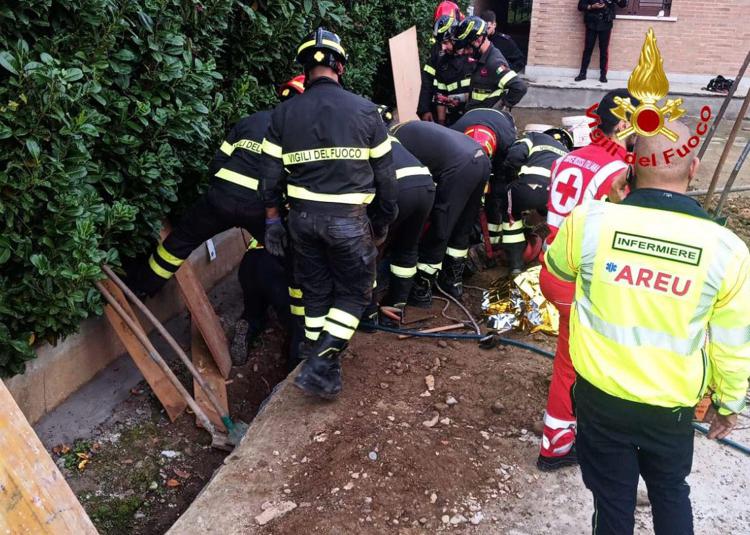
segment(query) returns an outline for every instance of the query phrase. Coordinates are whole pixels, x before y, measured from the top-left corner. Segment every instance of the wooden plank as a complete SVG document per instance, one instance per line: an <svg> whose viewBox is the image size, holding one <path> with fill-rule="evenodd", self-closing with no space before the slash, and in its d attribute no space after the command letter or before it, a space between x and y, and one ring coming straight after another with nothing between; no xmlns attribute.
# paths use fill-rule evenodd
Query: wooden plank
<svg viewBox="0 0 750 535"><path fill-rule="evenodd" d="M176 272L175 277L193 321L198 327L223 377L228 378L232 365L228 342L219 320L191 263L187 259ZM168 236L172 229L168 221L163 221L160 236L162 241Z"/></svg>
<svg viewBox="0 0 750 535"><path fill-rule="evenodd" d="M0 533L38 535L96 535L97 531L74 494L3 383L0 381L0 476Z"/></svg>
<svg viewBox="0 0 750 535"><path fill-rule="evenodd" d="M184 262L175 276L187 306L191 314L192 321L198 328L221 374L225 379L229 377L232 365L228 342L218 317L213 308L204 289L197 276L193 267L189 262Z"/></svg>
<svg viewBox="0 0 750 535"><path fill-rule="evenodd" d="M418 119L416 114L421 83L421 74L416 27L415 26L389 39L389 44L399 121L403 122Z"/></svg>
<svg viewBox="0 0 750 535"><path fill-rule="evenodd" d="M226 381L219 371L201 334L194 321L191 326L191 351L192 361L198 371L213 390L220 402L225 414L228 414L228 401ZM226 432L226 429L219 415L198 383L194 379L194 396L196 401L204 410L211 421L216 427L218 431ZM198 418L196 418L196 425L201 426Z"/></svg>
<svg viewBox="0 0 750 535"><path fill-rule="evenodd" d="M105 314L110 323L127 350L134 362L165 409L171 421L175 421L180 416L187 406L186 402L162 370L150 357L128 326L111 306L107 305L105 309ZM127 312L129 316L138 322L137 317L122 292L116 284L108 279L101 282L118 302Z"/></svg>

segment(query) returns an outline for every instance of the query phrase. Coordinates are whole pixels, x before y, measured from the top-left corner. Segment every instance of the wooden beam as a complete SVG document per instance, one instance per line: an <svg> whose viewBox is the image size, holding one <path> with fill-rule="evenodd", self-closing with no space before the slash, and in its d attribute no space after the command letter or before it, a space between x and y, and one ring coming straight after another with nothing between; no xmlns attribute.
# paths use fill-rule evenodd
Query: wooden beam
<svg viewBox="0 0 750 535"><path fill-rule="evenodd" d="M195 367L215 394L221 404L224 414L229 414L226 381L219 371L201 334L194 321L191 326L191 351L192 361ZM219 415L198 383L194 379L194 396L197 403L203 408L207 415L218 431L227 432L220 415ZM196 425L201 426L200 421L196 416Z"/></svg>
<svg viewBox="0 0 750 535"><path fill-rule="evenodd" d="M171 421L175 421L182 413L187 405L184 399L163 371L151 358L126 323L111 306L107 305L105 309L105 315L130 355L134 362L165 409ZM119 287L107 278L101 282L134 321L140 325L137 317Z"/></svg>
<svg viewBox="0 0 750 535"><path fill-rule="evenodd" d="M0 533L46 535L96 535L97 531L69 486L3 383L0 381L0 457Z"/></svg>
<svg viewBox="0 0 750 535"><path fill-rule="evenodd" d="M213 308L204 289L197 276L193 267L189 262L184 262L175 275L179 287L183 295L187 307L191 314L191 319L200 332L221 374L225 379L229 377L232 365L228 342L218 317Z"/></svg>
<svg viewBox="0 0 750 535"><path fill-rule="evenodd" d="M187 259L176 272L175 277L193 321L198 327L219 370L224 378L228 378L232 365L228 342L219 320L194 269ZM165 220L160 231L160 237L163 242L171 231L171 225Z"/></svg>

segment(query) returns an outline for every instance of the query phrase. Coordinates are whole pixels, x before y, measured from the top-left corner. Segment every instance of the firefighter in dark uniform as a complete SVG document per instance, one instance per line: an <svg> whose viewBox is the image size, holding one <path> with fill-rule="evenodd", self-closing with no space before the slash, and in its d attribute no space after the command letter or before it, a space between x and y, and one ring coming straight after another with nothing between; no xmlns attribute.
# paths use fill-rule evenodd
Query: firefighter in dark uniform
<svg viewBox="0 0 750 535"><path fill-rule="evenodd" d="M458 24L454 17L443 15L435 23L433 33L435 42L432 47L429 58L421 73L422 81L418 103L417 113L422 120L433 120L445 122L445 105L451 103L451 98L460 99L458 90L460 80L466 78L467 62L467 57L456 53L452 41L453 31ZM469 93L465 87L464 92Z"/></svg>
<svg viewBox="0 0 750 535"><path fill-rule="evenodd" d="M495 11L490 10L486 10L481 13L481 17L487 24L487 35L492 43L502 54L506 59L511 69L519 74L525 67L526 61L525 56L511 36L497 31L497 23Z"/></svg>
<svg viewBox="0 0 750 535"><path fill-rule="evenodd" d="M430 226L420 242L416 277L409 298L409 303L422 307L430 307L432 300L432 285L436 279L442 290L457 298L463 295L462 278L467 256L471 230L479 212L483 192L490 174L490 162L478 144L460 132L429 122L413 121L394 126L392 133L406 149L428 168L437 185L435 200L430 218Z"/></svg>
<svg viewBox="0 0 750 535"><path fill-rule="evenodd" d="M390 274L387 292L380 304L404 310L417 270L419 241L434 204L436 187L429 169L405 148L395 137L391 137L394 169L398 185L398 217L389 229L389 236L384 246L383 256L388 258L390 265ZM392 117L390 110L381 106L381 115L386 125L390 124Z"/></svg>
<svg viewBox="0 0 750 535"><path fill-rule="evenodd" d="M340 354L357 328L362 313L370 303L375 276L376 242L385 239L388 226L397 216L395 174L393 170L390 140L376 105L343 89L339 82L347 57L338 35L319 27L298 48L297 61L304 66L307 90L299 97L283 103L275 109L263 145L265 156L263 194L266 205L266 246L272 254L283 254L287 233L279 214L285 194L290 206L289 227L294 254L295 278L302 285L306 341L302 346L301 355L308 357L294 383L307 392L329 399L337 397L341 389Z"/></svg>
<svg viewBox="0 0 750 535"><path fill-rule="evenodd" d="M504 163L504 176L507 194L500 197L501 203L500 210L502 214L502 247L505 252L511 274L520 273L524 266L524 253L527 243L523 218L523 213L534 209L542 215L546 215L552 164L559 158L566 155L573 148L573 140L570 134L562 129L550 129L543 133L529 132L511 146Z"/></svg>
<svg viewBox="0 0 750 535"><path fill-rule="evenodd" d="M244 228L259 239L263 239L265 213L262 200L258 192L259 184L262 141L270 121L271 111L261 111L242 118L232 128L221 145L209 167L211 179L208 189L186 213L175 227L148 259L147 265L139 265L128 277L128 284L140 295L155 295L174 274L194 249L217 234L234 227ZM293 79L281 86L279 94L282 101L302 92L304 87L292 85Z"/></svg>
<svg viewBox="0 0 750 535"><path fill-rule="evenodd" d="M285 257L271 255L256 238L251 238L246 252L240 264L238 278L243 292L244 308L242 316L235 326L235 333L231 346L232 361L235 366L244 365L248 357L248 348L255 345L267 324L268 308L273 309L285 335L284 346L288 345L287 358L287 368L290 372L299 362L298 354L303 335L304 310L301 301L301 290L289 285L290 274Z"/></svg>
<svg viewBox="0 0 750 535"><path fill-rule="evenodd" d="M527 91L527 87L524 81L509 67L508 62L499 50L493 46L487 35L487 23L474 15L463 20L455 31L455 47L459 49L470 49L472 59L476 60L471 79L471 91L469 101L466 106L466 110L481 107L489 108L494 107L509 110L521 100Z"/></svg>
<svg viewBox="0 0 750 535"><path fill-rule="evenodd" d="M507 196L503 181L504 171L503 165L509 149L516 140L517 132L513 119L510 113L491 108L476 108L467 112L452 128L471 137L481 145L492 162L492 174L489 191L485 198L485 207L491 244L500 244L502 230L503 212L502 208Z"/></svg>

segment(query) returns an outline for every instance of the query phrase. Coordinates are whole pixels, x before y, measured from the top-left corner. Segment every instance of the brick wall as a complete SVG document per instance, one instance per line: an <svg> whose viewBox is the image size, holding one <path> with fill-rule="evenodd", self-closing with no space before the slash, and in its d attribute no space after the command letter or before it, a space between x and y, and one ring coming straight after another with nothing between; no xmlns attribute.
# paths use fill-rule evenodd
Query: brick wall
<svg viewBox="0 0 750 535"><path fill-rule="evenodd" d="M636 64L645 35L649 27L654 28L667 73L694 74L722 74L731 78L735 77L750 47L750 0L723 0L711 3L698 0L673 0L671 14L677 21L619 19L615 21L610 47L609 71L631 71ZM579 68L584 42L583 14L577 11L577 0L534 0L532 16L528 65ZM598 44L589 68L598 69Z"/></svg>

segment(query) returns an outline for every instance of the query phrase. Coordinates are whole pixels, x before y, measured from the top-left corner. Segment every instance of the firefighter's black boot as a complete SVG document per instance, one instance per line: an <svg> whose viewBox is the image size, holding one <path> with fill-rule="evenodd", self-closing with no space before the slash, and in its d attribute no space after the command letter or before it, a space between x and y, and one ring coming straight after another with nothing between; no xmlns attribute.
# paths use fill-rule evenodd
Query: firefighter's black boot
<svg viewBox="0 0 750 535"><path fill-rule="evenodd" d="M444 260L442 269L438 277L438 284L441 290L447 293L456 299L460 299L463 294L463 275L466 259L464 258L457 258L447 255Z"/></svg>
<svg viewBox="0 0 750 535"><path fill-rule="evenodd" d="M411 289L414 283L414 277L403 277L391 276L389 282L388 292L381 302L382 305L398 308L403 308L406 304Z"/></svg>
<svg viewBox="0 0 750 535"><path fill-rule="evenodd" d="M505 244L504 247L509 270L512 277L519 274L522 272L525 265L523 255L526 245L525 241L519 243Z"/></svg>
<svg viewBox="0 0 750 535"><path fill-rule="evenodd" d="M311 355L314 347L314 343L303 336L304 326L301 321L295 319L291 330L289 344L289 351L287 357L287 374L292 371L302 362Z"/></svg>
<svg viewBox="0 0 750 535"><path fill-rule="evenodd" d="M432 287L434 280L434 276L428 275L422 271L418 271L414 279L408 299L408 304L422 308L430 308L432 304Z"/></svg>
<svg viewBox="0 0 750 535"><path fill-rule="evenodd" d="M233 366L242 366L246 364L248 359L248 340L249 322L244 318L240 318L235 325L235 330L230 347L230 354Z"/></svg>
<svg viewBox="0 0 750 535"><path fill-rule="evenodd" d="M340 393L342 388L340 354L348 346L347 341L333 336L324 331L308 356L294 382L295 386L310 394L329 400L336 399Z"/></svg>
<svg viewBox="0 0 750 535"><path fill-rule="evenodd" d="M373 333L377 330L371 326L378 324L378 307L377 303L373 302L365 308L363 313L359 324L357 330L367 333Z"/></svg>

